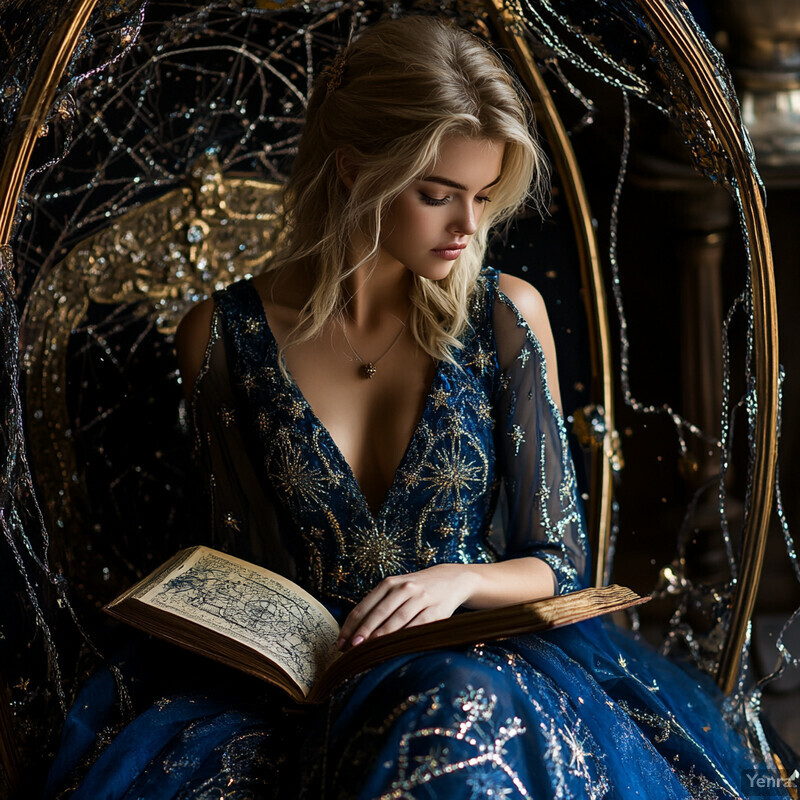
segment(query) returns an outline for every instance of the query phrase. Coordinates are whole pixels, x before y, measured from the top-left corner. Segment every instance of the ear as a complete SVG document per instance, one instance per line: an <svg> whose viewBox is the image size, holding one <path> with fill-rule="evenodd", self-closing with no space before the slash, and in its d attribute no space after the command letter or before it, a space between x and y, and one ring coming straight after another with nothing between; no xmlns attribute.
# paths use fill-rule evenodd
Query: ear
<svg viewBox="0 0 800 800"><path fill-rule="evenodd" d="M341 180L348 190L352 188L356 178L358 170L357 164L352 155L345 150L340 148L336 152L336 161L337 171Z"/></svg>

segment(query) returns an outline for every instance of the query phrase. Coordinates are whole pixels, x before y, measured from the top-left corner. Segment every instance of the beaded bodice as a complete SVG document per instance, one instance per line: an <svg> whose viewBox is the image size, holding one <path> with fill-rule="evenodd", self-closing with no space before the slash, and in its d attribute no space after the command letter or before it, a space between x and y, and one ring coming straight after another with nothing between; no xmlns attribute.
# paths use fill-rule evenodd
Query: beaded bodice
<svg viewBox="0 0 800 800"><path fill-rule="evenodd" d="M287 573L335 611L348 609L385 577L444 563L481 563L512 555L536 554L548 561L557 574L561 591L578 576L568 549L585 546L572 469L565 449L560 421L546 437L540 413L530 414L524 428L515 416L521 409L538 405L531 388L521 398L509 374L501 370L494 335L493 312L498 294L498 271L485 268L473 293L468 324L452 363L439 361L421 416L379 511L372 512L347 461L296 385L279 367L278 345L268 325L261 298L250 281L240 281L215 294L217 309L213 341L223 342L230 394L213 409L215 432L205 432L207 447L229 430L232 444L219 450L223 458L234 459L237 438L253 474L245 480L263 492L268 510L261 523L254 516L252 492L224 490L233 473L241 473L243 464L210 470L224 546L246 556L266 563ZM524 532L503 537L491 531L502 473L512 497L526 492L529 506L538 508L534 521L528 511ZM542 359L538 343L532 338L520 351L514 366L527 374ZM544 457L546 444L557 460L553 472L559 486L546 485ZM548 402L547 415L552 418L552 400L543 386L540 402ZM518 482L530 471L530 484ZM537 381L545 374L541 361ZM503 469L510 459L514 471ZM548 440L556 436L556 449Z"/></svg>

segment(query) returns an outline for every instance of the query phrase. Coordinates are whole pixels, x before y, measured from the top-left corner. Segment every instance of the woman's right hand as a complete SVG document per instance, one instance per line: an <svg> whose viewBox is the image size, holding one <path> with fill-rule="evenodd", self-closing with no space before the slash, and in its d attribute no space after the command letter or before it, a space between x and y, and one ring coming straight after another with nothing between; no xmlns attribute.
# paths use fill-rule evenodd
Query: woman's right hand
<svg viewBox="0 0 800 800"><path fill-rule="evenodd" d="M337 646L341 649L358 645L365 641L400 629L447 618L470 598L475 588L475 573L470 569L471 565L457 564L440 564L412 573L388 577L382 581L351 611L342 627Z"/></svg>

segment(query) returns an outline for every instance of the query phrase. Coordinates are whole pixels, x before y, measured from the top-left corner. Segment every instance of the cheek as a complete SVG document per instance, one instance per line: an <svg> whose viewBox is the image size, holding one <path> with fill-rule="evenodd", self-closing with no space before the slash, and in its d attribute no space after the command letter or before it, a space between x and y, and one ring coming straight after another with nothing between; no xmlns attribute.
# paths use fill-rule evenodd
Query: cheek
<svg viewBox="0 0 800 800"><path fill-rule="evenodd" d="M400 205L398 209L400 220L400 224L405 228L413 227L422 224L425 216L424 211L425 207L418 201L414 198L409 197L405 197Z"/></svg>
<svg viewBox="0 0 800 800"><path fill-rule="evenodd" d="M392 207L385 221L387 235L394 239L404 239L415 233L420 233L430 226L430 221L425 213L426 209L417 202L403 198L399 198Z"/></svg>

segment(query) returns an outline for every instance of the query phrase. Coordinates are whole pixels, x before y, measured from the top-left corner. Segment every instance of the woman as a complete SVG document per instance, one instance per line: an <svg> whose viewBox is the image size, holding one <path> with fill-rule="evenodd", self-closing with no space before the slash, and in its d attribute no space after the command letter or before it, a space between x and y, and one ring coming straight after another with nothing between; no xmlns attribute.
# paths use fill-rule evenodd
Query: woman
<svg viewBox="0 0 800 800"><path fill-rule="evenodd" d="M216 545L288 575L312 592L342 623L341 649L394 630L446 617L459 608L487 608L571 591L587 585L589 556L561 414L553 341L541 297L529 284L481 266L489 230L539 193L545 170L518 90L496 57L470 34L428 18L414 17L380 23L354 42L316 82L286 199L286 248L265 274L232 286L191 310L179 328L176 345L212 499ZM630 797L734 797L753 758L720 716L711 682L655 656L604 622L593 621L539 636L397 658L348 682L324 708L301 715L282 708L285 699L215 666L176 669L184 693L160 700L120 733L80 780L76 797L300 796L337 798ZM501 487L508 515L502 536L491 525ZM202 668L197 693L186 687Z"/></svg>

